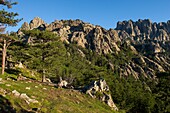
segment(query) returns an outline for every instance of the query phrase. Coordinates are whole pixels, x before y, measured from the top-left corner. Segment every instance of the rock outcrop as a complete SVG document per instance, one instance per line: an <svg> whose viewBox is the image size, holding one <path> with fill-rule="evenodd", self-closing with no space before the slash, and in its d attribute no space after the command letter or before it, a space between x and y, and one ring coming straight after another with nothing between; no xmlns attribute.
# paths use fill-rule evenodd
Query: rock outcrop
<svg viewBox="0 0 170 113"><path fill-rule="evenodd" d="M91 82L88 86L84 87L83 92L86 92L84 93L88 94L93 98L98 98L102 101L104 102L110 107L116 111L118 111L118 109L114 103L111 96L110 92L109 87L104 79L99 79L101 80Z"/></svg>
<svg viewBox="0 0 170 113"><path fill-rule="evenodd" d="M44 27L48 25L41 19L42 18L36 17L34 19L29 22L31 23L24 22L20 29L18 30L18 34L21 35L23 35L22 30L31 30L35 28L39 28L41 30L46 30L43 28L46 28Z"/></svg>
<svg viewBox="0 0 170 113"><path fill-rule="evenodd" d="M27 104L34 103L39 103L37 100L33 99L32 100L29 96L28 97L26 93L20 93L16 90L13 90L12 92L13 96L17 97L26 101Z"/></svg>
<svg viewBox="0 0 170 113"><path fill-rule="evenodd" d="M33 19L30 23L24 23L20 29L19 28L18 34L23 35L22 30L30 30L35 29L44 30L48 30L53 32L60 36L62 41L68 44L73 43L84 48L90 49L95 52L99 54L119 54L123 49L128 48L136 57L132 58L127 62L118 66L118 71L120 76L126 76L133 75L137 80L142 75L148 78L155 76L155 72L162 72L166 71L170 69L169 56L164 54L170 51L170 21L157 23L152 23L150 19L139 20L135 22L131 20L128 21L118 22L116 28L107 30L100 26L86 23L78 19L76 20L57 20L49 24L47 24L41 19L37 17ZM109 67L114 71L116 69L114 64L110 65L108 60ZM31 42L30 38L26 37L27 44ZM80 50L79 52L83 58L85 54Z"/></svg>
<svg viewBox="0 0 170 113"><path fill-rule="evenodd" d="M57 83L58 88L66 88L68 84L68 82L67 81L62 79L62 77L60 77L60 80L58 84Z"/></svg>
<svg viewBox="0 0 170 113"><path fill-rule="evenodd" d="M48 25L47 24L46 25L44 21L37 17L38 18L34 18L28 25L28 23L24 23L20 29L18 30L18 34L22 34L22 30L31 30L35 28L42 30L47 30L52 31L60 36L62 41L64 41L68 43L75 43L80 46L84 48L89 48L95 51L100 54L104 53L105 54L112 52L114 51L112 50L120 51L120 50L116 43L119 42L120 42L117 31L111 29L107 31L107 30L99 26L92 25L88 23L84 23L83 21L79 20L63 20L59 21L57 20Z"/></svg>
<svg viewBox="0 0 170 113"><path fill-rule="evenodd" d="M169 21L166 23L162 22L157 24L158 23L152 23L151 20L147 19L143 20L139 19L138 21L134 22L131 20L127 21L119 22L117 24L116 30L120 30L120 32L124 30L129 36L136 37L135 41L136 40L147 40L147 39L159 41L169 41L170 39L169 34L168 36L170 27L169 25Z"/></svg>
<svg viewBox="0 0 170 113"><path fill-rule="evenodd" d="M40 30L40 28L45 26L45 22L40 18L39 17L35 17L29 24L31 30L35 28L39 28Z"/></svg>

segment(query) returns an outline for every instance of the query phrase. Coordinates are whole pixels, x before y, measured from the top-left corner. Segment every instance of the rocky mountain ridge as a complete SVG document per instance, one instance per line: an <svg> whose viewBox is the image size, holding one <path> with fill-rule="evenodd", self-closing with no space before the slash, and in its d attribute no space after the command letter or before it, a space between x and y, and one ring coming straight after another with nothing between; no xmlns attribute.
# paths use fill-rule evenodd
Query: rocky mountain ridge
<svg viewBox="0 0 170 113"><path fill-rule="evenodd" d="M141 19L135 22L131 20L128 21L118 22L116 28L107 30L100 26L87 23L80 20L57 20L49 24L45 23L40 17L35 17L29 24L25 22L22 26L18 31L18 33L22 38L24 35L22 30L33 30L31 29L47 30L51 31L55 33L62 38L60 39L68 44L73 43L84 48L92 50L101 55L113 54L115 55L121 53L124 48L133 53L133 57L123 64L117 66L113 63L108 63L113 66L112 70L114 71L117 69L120 76L126 76L133 75L137 80L142 75L147 78L155 78L155 73L169 71L170 67L170 58L169 54L170 46L170 21L166 22L156 23L152 23L149 19L141 20ZM25 40L29 43L33 41L33 37L24 37L24 41Z"/></svg>
<svg viewBox="0 0 170 113"><path fill-rule="evenodd" d="M134 40L146 40L148 39L157 41L161 41L165 42L170 40L169 34L170 30L170 21L167 21L167 23L163 22L157 23L152 23L151 20L147 19L143 20L139 19L138 21L134 22L132 20L120 22L117 23L116 31L117 30L123 31L123 30L127 32L129 36L126 37L132 36L133 38L134 36Z"/></svg>

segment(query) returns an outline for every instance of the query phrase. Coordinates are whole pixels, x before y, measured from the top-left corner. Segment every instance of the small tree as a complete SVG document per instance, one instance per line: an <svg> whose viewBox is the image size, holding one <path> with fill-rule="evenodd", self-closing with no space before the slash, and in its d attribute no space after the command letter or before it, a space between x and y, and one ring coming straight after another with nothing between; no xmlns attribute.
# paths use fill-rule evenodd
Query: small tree
<svg viewBox="0 0 170 113"><path fill-rule="evenodd" d="M13 12L8 12L4 10L6 9L2 9L1 11L0 9L0 42L2 42L2 69L1 74L4 74L5 68L6 54L8 46L10 45L13 40L14 42L14 39L11 35L10 37L7 33L5 34L1 34L5 32L5 28L9 26L16 26L19 21L20 23L21 19L15 19L16 16L18 16L18 14ZM7 6L7 8L12 8L12 5L16 5L18 3L16 2L12 2L9 0L0 0L0 5Z"/></svg>

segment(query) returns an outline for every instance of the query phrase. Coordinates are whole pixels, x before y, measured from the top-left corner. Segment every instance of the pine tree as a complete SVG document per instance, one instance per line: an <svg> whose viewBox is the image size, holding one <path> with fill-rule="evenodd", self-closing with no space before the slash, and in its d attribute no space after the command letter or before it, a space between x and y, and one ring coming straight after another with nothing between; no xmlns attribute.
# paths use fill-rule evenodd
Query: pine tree
<svg viewBox="0 0 170 113"><path fill-rule="evenodd" d="M49 72L49 70L52 70L52 66L53 68L55 64L53 64L54 60L53 58L57 58L55 56L56 53L57 55L59 51L62 51L57 47L60 44L59 37L53 33L48 31L41 31L34 29L36 30L24 31L24 34L30 37L34 37L34 40L33 44L29 46L25 52L25 53L29 54L30 58L29 60L33 61L32 62L31 64L30 62L28 67L35 69L42 74L42 82L46 82L46 76ZM53 56L52 58L50 57Z"/></svg>
<svg viewBox="0 0 170 113"><path fill-rule="evenodd" d="M0 11L0 41L2 44L2 69L1 74L4 74L5 69L6 55L7 49L12 42L14 41L14 37L10 36L7 32L6 34L4 33L6 28L6 27L11 26L16 26L19 21L20 23L21 19L15 19L15 17L19 15L17 14L19 13L9 12L4 9L3 9L1 10ZM4 7L6 6L8 8L12 8L12 6L17 4L17 2L12 2L9 0L0 0L0 5L4 6Z"/></svg>

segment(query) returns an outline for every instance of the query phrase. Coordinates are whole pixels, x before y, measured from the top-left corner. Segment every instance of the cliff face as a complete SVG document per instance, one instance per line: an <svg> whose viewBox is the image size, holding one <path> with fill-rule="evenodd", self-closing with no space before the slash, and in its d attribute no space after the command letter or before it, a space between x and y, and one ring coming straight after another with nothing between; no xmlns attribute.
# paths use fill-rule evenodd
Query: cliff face
<svg viewBox="0 0 170 113"><path fill-rule="evenodd" d="M135 22L131 21L132 20L120 22L117 23L116 31L117 29L119 33L119 37L123 40L127 38L129 38L135 42L135 45L137 45L136 43L144 44L143 45L142 49L138 50L142 52L145 52L140 50L142 50L151 51L149 52L156 53L165 52L165 50L169 49L169 43L168 43L170 40L170 21L167 21L167 23L163 22L159 23L153 23L148 19L144 19L146 20L139 20Z"/></svg>
<svg viewBox="0 0 170 113"><path fill-rule="evenodd" d="M135 38L134 40L142 41L145 40L149 39L152 40L158 41L165 42L170 40L169 34L170 30L170 21L166 22L168 23L163 22L159 23L153 23L148 19L144 19L146 20L139 20L135 22L134 22L131 20L127 21L119 22L117 24L116 30L120 30L120 32L124 30L124 31L128 33L128 37L130 36ZM121 33L120 34L121 36Z"/></svg>
<svg viewBox="0 0 170 113"><path fill-rule="evenodd" d="M170 21L158 23L153 23L148 19L143 20L139 19L138 21L134 22L132 20L120 22L117 23L117 27L115 28L118 32L120 40L122 41L126 40L130 40L131 43L130 43L137 51L141 56L141 58L140 59L136 59L134 60L136 64L137 64L141 67L147 66L147 68L143 68L147 74L154 76L154 75L156 72L160 72L169 71L169 66L170 63L168 59L170 58L169 56L170 42ZM138 62L141 60L142 64Z"/></svg>
<svg viewBox="0 0 170 113"><path fill-rule="evenodd" d="M47 25L42 19L38 18L34 18L30 23L24 23L18 31L19 36L24 36L21 30L31 30L36 28L40 30L48 30L53 32L60 36L62 41L64 41L69 44L70 43L74 43L84 48L90 49L100 54L120 54L123 48L121 47L124 45L136 56L126 63L119 65L118 70L120 76L127 76L132 75L138 79L142 75L145 77L150 77L154 78L156 72L162 72L170 70L170 57L168 53L170 49L170 21L166 22L156 23L152 23L149 19L143 20L139 20L135 22L131 20L128 21L118 22L116 28L107 30L100 26L87 23L80 20L57 20ZM113 70L115 69L114 64L109 64L113 66ZM29 38L31 37L26 37Z"/></svg>
<svg viewBox="0 0 170 113"><path fill-rule="evenodd" d="M108 30L105 29L99 26L97 26L87 23L85 23L80 20L63 20L59 21L57 20L48 25L49 24L43 23L45 22L41 20L43 19L38 18L34 18L29 24L25 22L20 29L19 28L18 34L22 34L21 30L31 30L35 28L37 28L41 30L47 30L52 31L60 36L62 41L64 41L68 43L75 43L80 46L84 48L88 48L93 50L100 54L104 53L105 54L113 52L113 50L111 49L115 48L117 52L118 51L121 51L120 50L116 43L120 41L119 36L118 38L118 33L117 31L112 29Z"/></svg>

